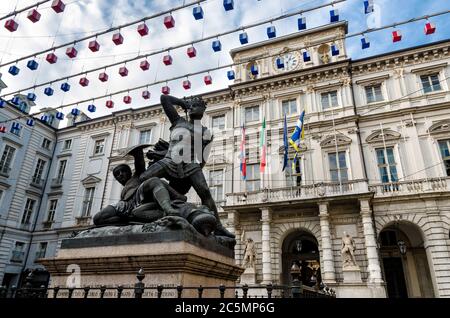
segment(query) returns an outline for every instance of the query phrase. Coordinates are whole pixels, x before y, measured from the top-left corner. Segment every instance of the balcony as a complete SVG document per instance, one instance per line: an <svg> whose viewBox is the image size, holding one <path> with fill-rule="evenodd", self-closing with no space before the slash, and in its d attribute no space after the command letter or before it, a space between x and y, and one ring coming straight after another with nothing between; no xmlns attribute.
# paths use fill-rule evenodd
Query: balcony
<svg viewBox="0 0 450 318"><path fill-rule="evenodd" d="M24 251L12 251L12 255L10 260L11 262L22 263L24 259L25 253Z"/></svg>
<svg viewBox="0 0 450 318"><path fill-rule="evenodd" d="M11 169L10 167L2 166L4 167L0 167L0 176L2 176L8 178L10 173Z"/></svg>
<svg viewBox="0 0 450 318"><path fill-rule="evenodd" d="M388 183L372 185L369 186L370 191L374 193L374 198L379 198L396 196L413 195L432 193L438 193L450 190L450 177L444 177L442 178L432 178Z"/></svg>
<svg viewBox="0 0 450 318"><path fill-rule="evenodd" d="M256 204L306 200L336 197L363 194L369 193L368 185L365 180L355 180L338 183L319 183L295 187L290 187L271 189L266 189L258 191L228 194L225 206L230 207L230 206L249 205Z"/></svg>
<svg viewBox="0 0 450 318"><path fill-rule="evenodd" d="M63 181L63 177L56 177L58 178L53 178L51 182L51 188L60 188L62 185Z"/></svg>
<svg viewBox="0 0 450 318"><path fill-rule="evenodd" d="M42 223L43 225L43 229L45 230L49 230L51 229L54 222L55 221L46 221Z"/></svg>
<svg viewBox="0 0 450 318"><path fill-rule="evenodd" d="M35 187L42 189L44 184L44 179L37 177L33 177L31 182L30 184Z"/></svg>

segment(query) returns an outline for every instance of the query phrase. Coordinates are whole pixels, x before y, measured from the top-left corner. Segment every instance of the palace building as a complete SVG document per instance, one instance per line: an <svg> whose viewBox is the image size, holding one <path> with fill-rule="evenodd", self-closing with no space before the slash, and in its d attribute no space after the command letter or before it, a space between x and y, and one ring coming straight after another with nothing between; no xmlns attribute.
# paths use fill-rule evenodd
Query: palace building
<svg viewBox="0 0 450 318"><path fill-rule="evenodd" d="M227 88L202 95L208 104L203 122L214 134L213 147L204 170L224 224L236 235L236 264L243 264L245 243L250 237L256 245L255 273L242 277L240 283L290 285L295 269L304 285L312 286L323 283L336 290L337 297L450 297L450 93L449 40L353 61L347 54L343 38L347 32L346 21L332 24L237 48L230 52L236 66L234 83ZM121 156L127 147L141 143L156 143L159 138L168 139L170 125L159 104L142 108L122 110L103 117L78 121L65 128L38 123L33 127L24 126L18 134L2 134L0 145L0 281L9 286L19 284L20 274L38 266L35 259L55 256L62 240L75 231L91 225L93 215L106 205L120 200L121 185L113 179L112 170L119 164L133 162ZM304 133L298 162L291 168L295 150L290 146L288 167L283 170L283 137L285 113L290 137L301 112L305 110ZM354 239L356 267L344 269L341 253L344 231ZM267 166L263 174L260 170L262 155L260 148L261 126L266 121ZM244 124L248 176L243 180L240 169L240 148ZM13 107L5 107L0 114L0 119L15 118L24 111ZM193 192L190 200L200 201ZM280 56L285 67L278 67Z"/></svg>

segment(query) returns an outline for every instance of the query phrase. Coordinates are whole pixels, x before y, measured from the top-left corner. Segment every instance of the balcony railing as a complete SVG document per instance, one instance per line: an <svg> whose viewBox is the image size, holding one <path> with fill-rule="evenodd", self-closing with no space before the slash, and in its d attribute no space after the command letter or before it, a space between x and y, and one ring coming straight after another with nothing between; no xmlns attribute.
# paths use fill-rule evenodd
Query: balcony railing
<svg viewBox="0 0 450 318"><path fill-rule="evenodd" d="M225 206L230 206L248 204L258 204L268 202L282 202L294 200L302 200L327 197L331 197L345 195L360 194L369 192L368 185L365 180L356 180L339 183L319 183L295 187L289 187L270 189L265 189L258 191L228 194Z"/></svg>
<svg viewBox="0 0 450 318"><path fill-rule="evenodd" d="M4 167L0 167L0 175L8 178L10 173L11 169L10 167L2 166Z"/></svg>
<svg viewBox="0 0 450 318"><path fill-rule="evenodd" d="M48 220L46 221L45 221L41 224L43 224L43 229L46 230L51 229L54 222L55 221Z"/></svg>
<svg viewBox="0 0 450 318"><path fill-rule="evenodd" d="M11 262L23 262L24 258L25 252L21 251L12 251Z"/></svg>
<svg viewBox="0 0 450 318"><path fill-rule="evenodd" d="M51 187L53 188L57 188L62 186L63 181L63 177L56 177L58 178L53 178L51 182Z"/></svg>
<svg viewBox="0 0 450 318"><path fill-rule="evenodd" d="M450 177L445 177L443 178L433 178L405 181L387 183L372 185L369 186L370 191L374 193L375 197L385 197L405 195L412 195L417 194L439 192L446 191L450 190Z"/></svg>
<svg viewBox="0 0 450 318"><path fill-rule="evenodd" d="M37 177L33 177L31 183L31 185L36 187L41 188L43 187L44 181L42 178Z"/></svg>

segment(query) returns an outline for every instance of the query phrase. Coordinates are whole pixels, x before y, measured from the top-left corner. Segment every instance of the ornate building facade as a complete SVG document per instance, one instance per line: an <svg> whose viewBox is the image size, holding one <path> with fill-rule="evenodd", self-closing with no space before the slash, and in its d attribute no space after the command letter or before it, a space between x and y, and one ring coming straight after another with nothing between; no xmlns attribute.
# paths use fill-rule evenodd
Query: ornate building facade
<svg viewBox="0 0 450 318"><path fill-rule="evenodd" d="M322 27L231 50L234 63L239 63L234 84L225 89L205 94L208 105L204 122L214 133L213 147L205 169L211 190L220 207L220 214L228 228L236 234L236 263L243 263L245 243L251 238L256 252L253 284L291 284L294 268L304 284L313 286L323 282L336 290L338 297L450 297L450 145L449 40L359 60L348 58L343 38L347 31L346 21ZM105 205L119 201L121 186L112 176L113 167L130 161L122 156L124 148L140 143L155 143L159 138L168 139L169 126L159 104L140 109L117 111L108 116L85 121L63 129L49 131L55 148L50 157L47 181L31 212L27 210L26 199L33 194L26 192L21 199L22 206L13 209L15 193L2 185L9 180L0 174L0 186L3 190L1 252L0 280L8 275L7 284L17 283L16 271L11 273L11 254L18 242L30 247L23 259L22 269L34 267L34 256L50 257L56 253L60 242L75 230L91 225L93 215ZM297 165L290 169L294 153L290 153L288 168L282 170L284 114L291 134L301 111L305 111L305 137L301 143L301 155ZM350 269L343 266L342 253L344 231L353 238L355 265ZM20 239L7 234L19 226L25 212L31 214L35 224L26 237ZM239 165L242 124L246 126L247 180L242 180ZM266 172L260 173L261 154L259 144L262 121L266 119L267 163ZM14 161L11 165L15 171L22 171L22 164ZM304 47L308 47L309 61L303 58ZM285 67L278 69L277 60L281 56ZM7 142L4 136L1 150L4 155ZM192 192L191 199L199 201Z"/></svg>

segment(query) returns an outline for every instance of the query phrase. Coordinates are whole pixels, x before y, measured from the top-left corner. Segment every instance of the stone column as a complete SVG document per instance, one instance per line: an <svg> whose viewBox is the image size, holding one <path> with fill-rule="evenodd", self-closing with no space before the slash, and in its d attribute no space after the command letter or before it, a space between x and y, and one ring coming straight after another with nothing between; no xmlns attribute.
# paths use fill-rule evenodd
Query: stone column
<svg viewBox="0 0 450 318"><path fill-rule="evenodd" d="M319 202L319 212L321 232L321 237L322 253L321 257L323 264L322 276L325 283L335 282L335 273L333 253L332 248L330 231L329 220L328 202Z"/></svg>
<svg viewBox="0 0 450 318"><path fill-rule="evenodd" d="M227 216L226 229L235 234L236 238L235 253L236 257L235 258L235 262L237 265L241 264L242 252L242 246L241 237L242 233L241 228L239 224L239 212L235 210L230 210L232 211L228 211Z"/></svg>
<svg viewBox="0 0 450 318"><path fill-rule="evenodd" d="M381 283L383 282L381 273L381 269L377 249L377 244L374 230L373 226L372 213L369 201L369 199L360 199L360 212L362 220L364 236L365 240L366 251L368 262L368 270L369 274L368 283Z"/></svg>
<svg viewBox="0 0 450 318"><path fill-rule="evenodd" d="M272 283L271 251L270 240L270 229L272 218L272 211L268 208L262 208L261 210L262 234L262 267L263 279L262 283L267 284Z"/></svg>

